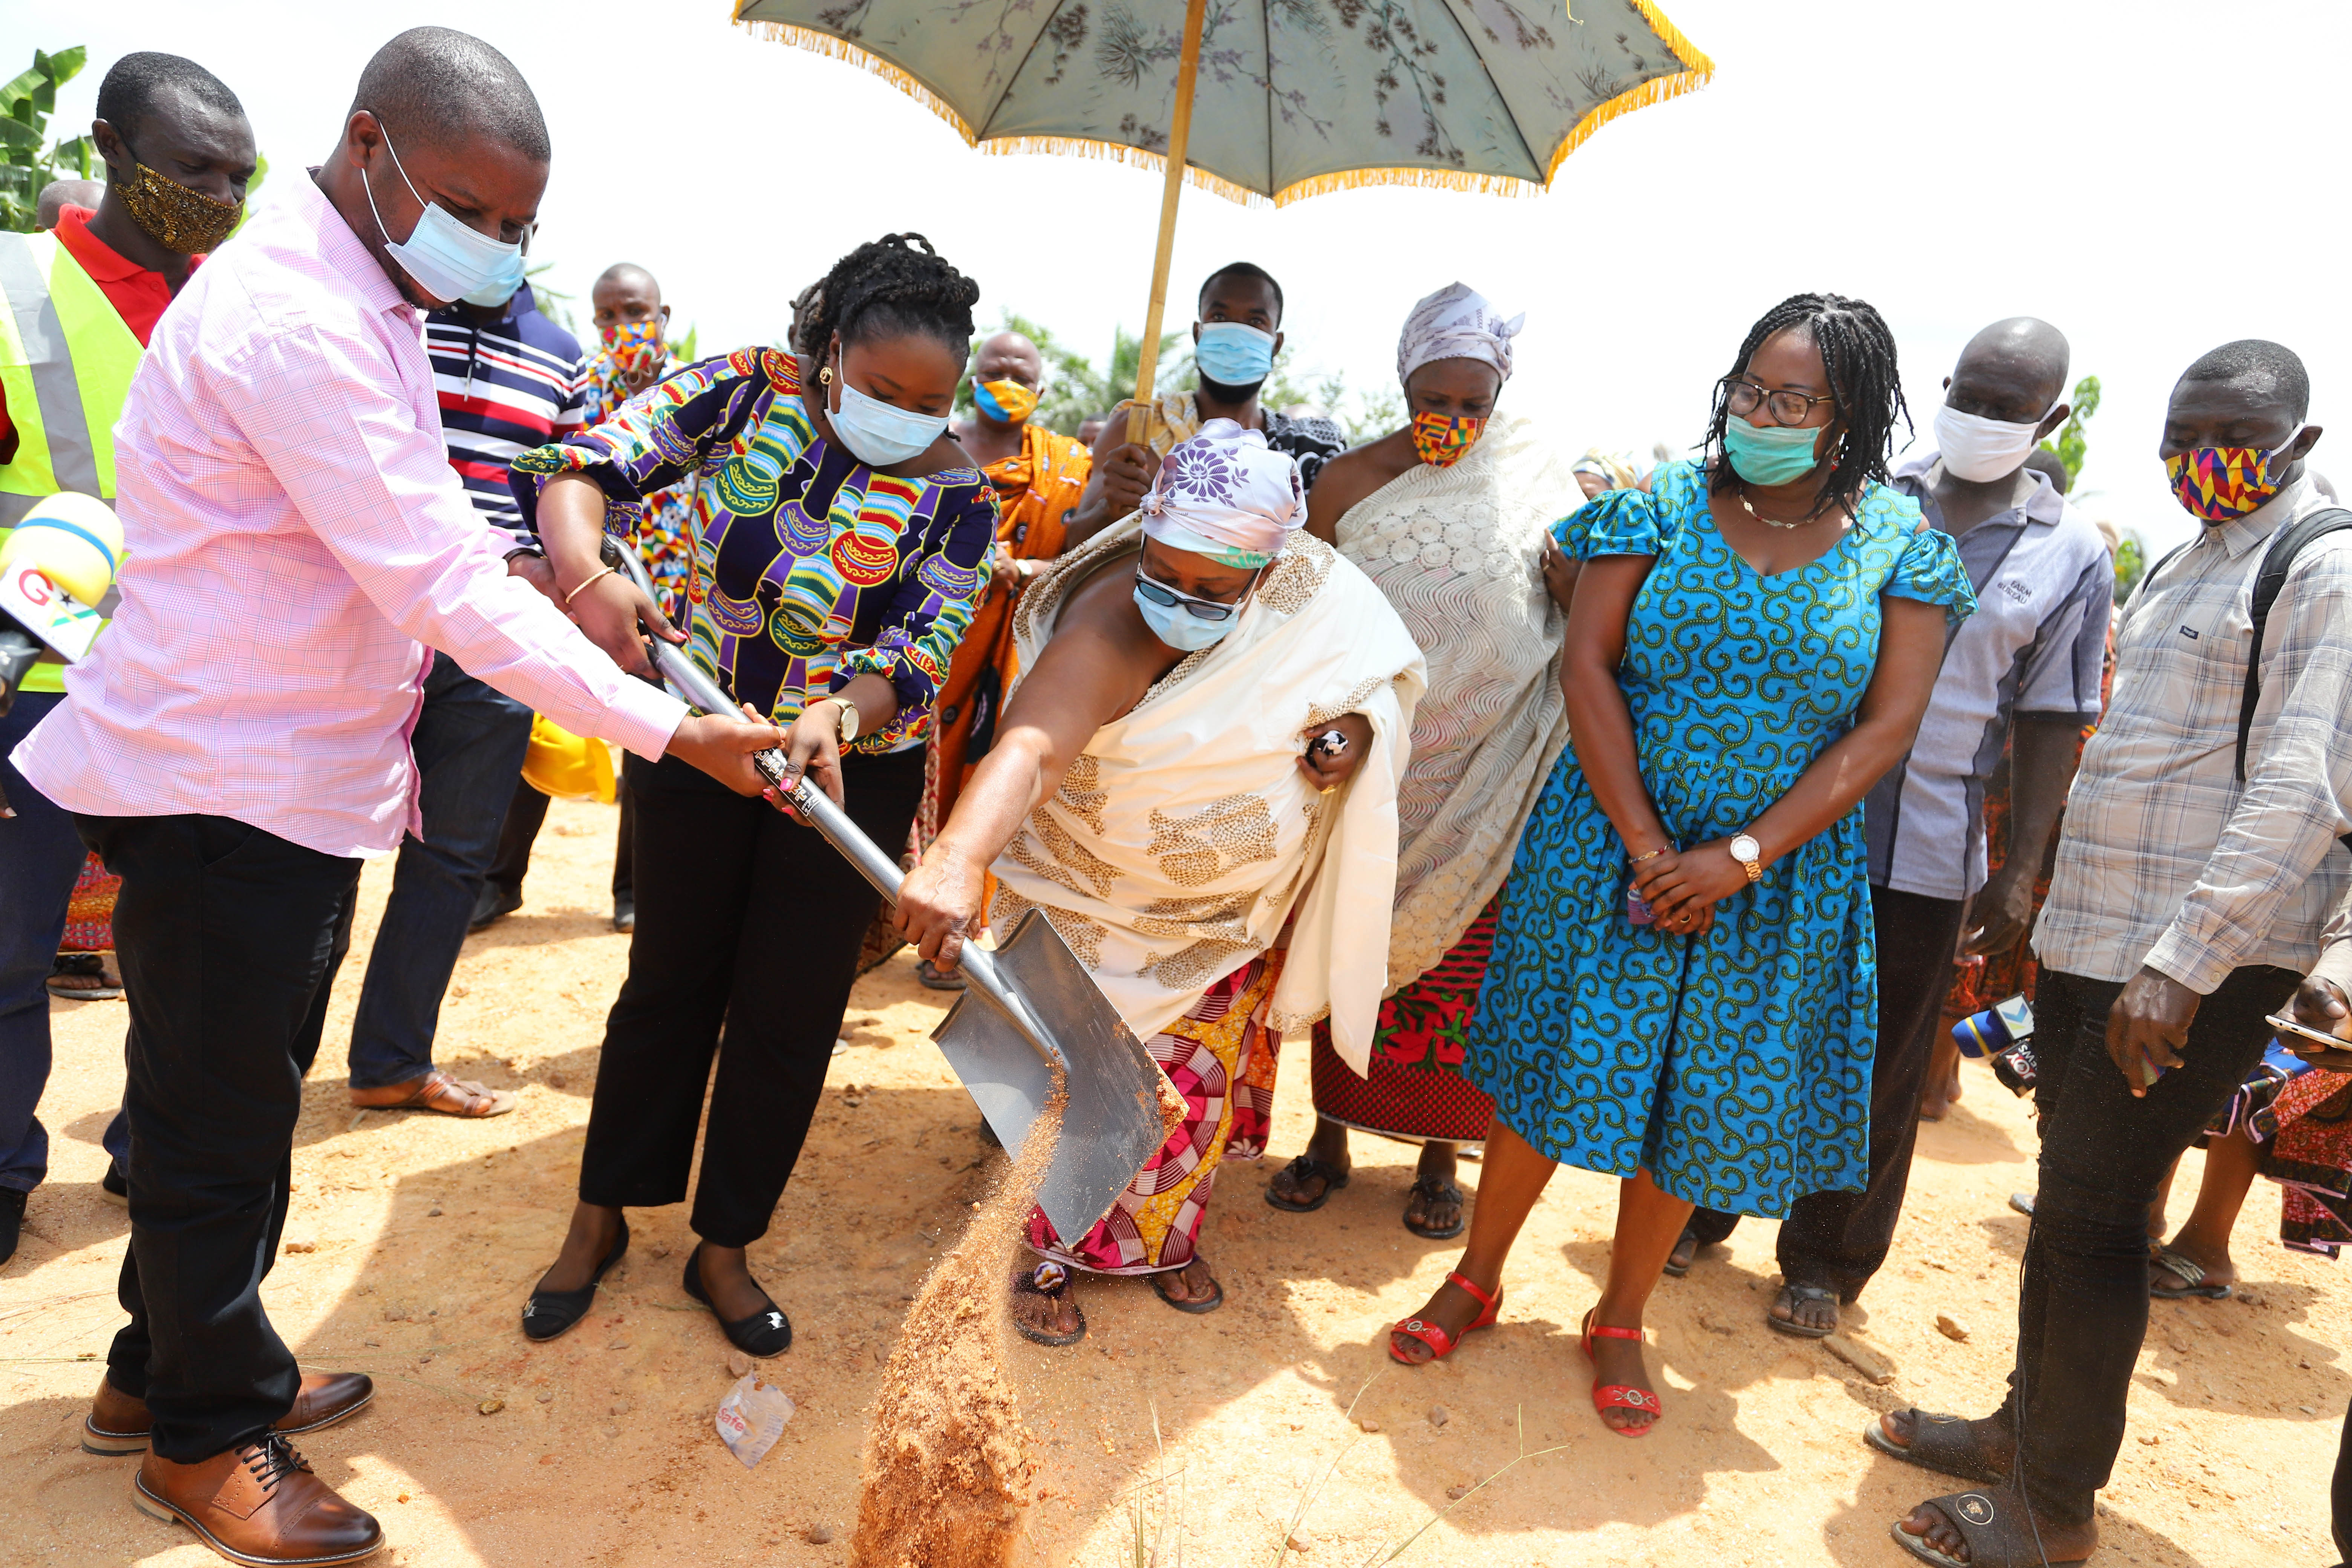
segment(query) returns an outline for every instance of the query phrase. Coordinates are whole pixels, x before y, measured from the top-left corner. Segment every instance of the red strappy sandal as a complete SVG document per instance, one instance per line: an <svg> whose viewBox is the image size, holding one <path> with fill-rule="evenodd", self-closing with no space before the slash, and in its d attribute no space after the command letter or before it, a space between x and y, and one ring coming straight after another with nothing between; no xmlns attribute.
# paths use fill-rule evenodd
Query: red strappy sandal
<svg viewBox="0 0 2352 1568"><path fill-rule="evenodd" d="M1442 1325L1415 1317L1394 1323L1391 1331L1423 1342L1433 1351L1429 1362L1440 1361L1455 1350L1460 1339L1449 1333ZM1450 1271L1446 1279L1483 1305L1482 1314L1463 1331L1463 1335L1493 1325L1497 1320L1501 1292L1498 1289L1492 1296L1458 1271ZM1427 1364L1412 1361L1400 1353L1392 1342L1389 1347L1391 1358L1406 1365Z"/></svg>
<svg viewBox="0 0 2352 1568"><path fill-rule="evenodd" d="M1663 1404L1654 1390L1627 1384L1604 1385L1596 1379L1591 1394L1597 1413L1604 1415L1613 1407L1644 1412L1654 1417L1649 1424L1637 1427L1610 1427L1623 1437L1644 1437L1663 1416ZM1592 1352L1592 1341L1595 1336L1639 1342L1644 1338L1642 1330L1593 1324L1591 1321L1598 1308L1587 1310L1581 1330L1581 1348L1590 1360Z"/></svg>

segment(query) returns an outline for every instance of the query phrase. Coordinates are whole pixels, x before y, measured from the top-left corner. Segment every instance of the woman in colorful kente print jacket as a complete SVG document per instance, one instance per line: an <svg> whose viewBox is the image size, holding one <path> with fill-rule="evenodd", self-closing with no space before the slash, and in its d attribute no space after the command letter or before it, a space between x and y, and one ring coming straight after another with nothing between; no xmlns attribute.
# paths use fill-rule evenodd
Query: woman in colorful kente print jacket
<svg viewBox="0 0 2352 1568"><path fill-rule="evenodd" d="M789 752L879 845L904 844L924 785L924 746L938 691L986 579L998 511L992 491L945 430L971 340L978 289L915 235L862 245L833 268L802 340L807 354L753 348L684 369L595 426L518 458L514 484L582 627L627 668L648 668L636 625L679 642L748 708L789 729ZM671 764L633 762L636 920L627 978L608 1018L575 1208L562 1253L523 1310L524 1332L543 1341L574 1325L629 1241L624 1208L682 1201L707 1087L711 1109L691 1224L701 1242L685 1263L684 1291L712 1308L733 1344L756 1356L788 1348L790 1322L750 1273L743 1249L764 1234L812 1119L878 896L820 837L757 799L734 796ZM711 500L691 548L687 626L674 631L648 599L599 560L604 535L631 539L644 498L699 471Z"/></svg>

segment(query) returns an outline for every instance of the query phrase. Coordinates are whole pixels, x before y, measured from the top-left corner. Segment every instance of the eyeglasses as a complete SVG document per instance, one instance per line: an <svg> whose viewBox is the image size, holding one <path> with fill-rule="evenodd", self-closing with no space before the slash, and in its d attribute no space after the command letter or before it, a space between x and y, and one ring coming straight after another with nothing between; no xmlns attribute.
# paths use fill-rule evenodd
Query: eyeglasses
<svg viewBox="0 0 2352 1568"><path fill-rule="evenodd" d="M1762 405L1769 410L1776 423L1785 426L1801 425L1809 416L1812 405L1819 403L1835 403L1833 395L1816 397L1790 390L1769 390L1739 376L1726 376L1718 384L1728 413L1746 418Z"/></svg>
<svg viewBox="0 0 2352 1568"><path fill-rule="evenodd" d="M1190 595L1151 578L1139 566L1136 575L1137 590L1153 603L1164 607L1181 606L1196 618L1214 624L1233 618L1242 607L1239 603L1229 604Z"/></svg>

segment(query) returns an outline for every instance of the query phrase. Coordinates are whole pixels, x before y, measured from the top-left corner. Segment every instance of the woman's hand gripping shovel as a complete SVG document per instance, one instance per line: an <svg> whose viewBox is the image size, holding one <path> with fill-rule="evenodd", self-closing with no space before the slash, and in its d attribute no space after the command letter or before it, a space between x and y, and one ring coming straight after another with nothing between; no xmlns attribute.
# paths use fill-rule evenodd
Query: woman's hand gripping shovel
<svg viewBox="0 0 2352 1568"><path fill-rule="evenodd" d="M1066 1095L1052 1161L1034 1196L1058 1236L1073 1243L1094 1226L1168 1135L1160 1112L1159 1068L1042 913L1032 909L993 954L967 942L959 963L971 984L932 1034L939 1047L1005 1148L1018 1151L1060 1092ZM783 752L772 750L754 756L755 766L793 807L895 906L902 879L900 868L806 775L791 779ZM649 644L656 667L680 699L709 713L730 713L737 708L718 682L678 647L656 638ZM650 584L633 551L607 551L642 590L651 595Z"/></svg>

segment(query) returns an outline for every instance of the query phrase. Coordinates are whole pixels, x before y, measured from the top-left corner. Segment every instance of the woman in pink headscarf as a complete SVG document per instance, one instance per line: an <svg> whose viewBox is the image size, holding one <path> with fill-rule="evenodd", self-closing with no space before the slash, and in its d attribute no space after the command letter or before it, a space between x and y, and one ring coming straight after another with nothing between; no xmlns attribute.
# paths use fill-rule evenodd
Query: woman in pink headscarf
<svg viewBox="0 0 2352 1568"><path fill-rule="evenodd" d="M1068 1292L1072 1270L1149 1277L1162 1300L1186 1313L1214 1310L1223 1295L1197 1243L1222 1160L1261 1153L1280 1035L1328 1017L1335 1044L1362 1068L1381 991L1396 847L1395 789L1423 675L1420 652L1378 590L1321 541L1301 531L1306 501L1293 460L1231 421L1216 420L1167 455L1139 510L1062 558L1025 590L1013 619L1023 668L992 747L898 900L903 931L929 961L952 966L992 868L999 885L989 924L1003 933L1039 909L1151 1053L1183 1101L1186 1116L1103 1218L1082 1236L1060 1237L1038 1212L1027 1239L1043 1262L1015 1277L1014 1324L1042 1344L1075 1343L1086 1325Z"/></svg>

